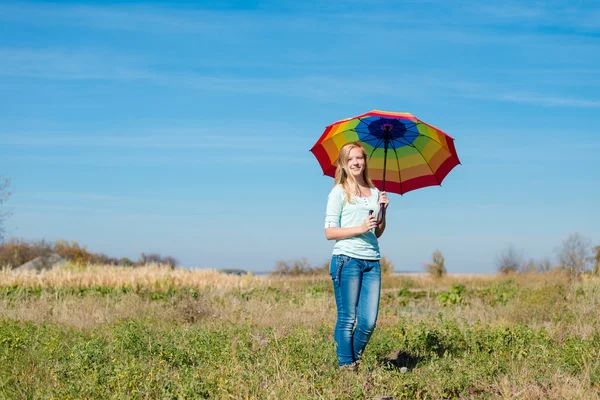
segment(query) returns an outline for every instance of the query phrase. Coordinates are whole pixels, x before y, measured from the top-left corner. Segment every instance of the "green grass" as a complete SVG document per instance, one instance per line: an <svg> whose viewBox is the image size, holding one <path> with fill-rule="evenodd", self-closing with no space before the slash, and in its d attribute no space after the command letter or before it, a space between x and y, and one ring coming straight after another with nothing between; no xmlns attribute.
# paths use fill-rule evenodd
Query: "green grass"
<svg viewBox="0 0 600 400"><path fill-rule="evenodd" d="M330 282L325 278L304 279L258 279L245 288L169 288L158 290L104 286L77 287L35 287L0 285L0 399L292 399L368 399L391 395L395 399L600 398L600 332L599 327L600 281L569 282L561 278L524 278L481 280L414 281L392 277L385 282L377 328L367 348L359 373L343 372L337 369L333 336L335 309ZM408 367L408 372L402 373L400 367Z"/></svg>

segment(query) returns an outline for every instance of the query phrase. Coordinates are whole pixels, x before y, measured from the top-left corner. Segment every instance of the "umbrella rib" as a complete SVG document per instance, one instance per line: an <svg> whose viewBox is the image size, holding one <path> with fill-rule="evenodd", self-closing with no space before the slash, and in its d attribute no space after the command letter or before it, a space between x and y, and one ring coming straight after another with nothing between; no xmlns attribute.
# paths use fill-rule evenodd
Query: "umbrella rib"
<svg viewBox="0 0 600 400"><path fill-rule="evenodd" d="M398 173L400 189L400 194L402 195L402 183L401 170L398 155L395 147L393 150L396 156L396 161L398 169Z"/></svg>
<svg viewBox="0 0 600 400"><path fill-rule="evenodd" d="M338 134L341 134L347 132L355 132L357 131L353 128L352 128L342 131L338 132L334 135L319 143L320 146L323 146L323 144L334 139ZM373 138L377 138L376 136L372 135L369 134L369 135L375 137ZM359 133L364 133L362 132L361 132Z"/></svg>
<svg viewBox="0 0 600 400"><path fill-rule="evenodd" d="M383 140L384 139L379 139L379 140L374 147L373 150L369 156L369 158L370 160L376 150L381 148L379 147Z"/></svg>
<svg viewBox="0 0 600 400"><path fill-rule="evenodd" d="M446 147L440 142L432 137L421 133L422 132L416 131L418 132L414 132L410 131L413 133L417 133L420 137L421 136L428 138L433 141L439 145L443 148L446 149ZM415 127L422 124L428 126L430 126L424 123L419 121L418 123L415 123ZM449 136L441 132L440 133L443 135L447 137ZM447 152L451 154L451 156L455 156L449 151ZM437 129L433 128L434 129L439 132Z"/></svg>
<svg viewBox="0 0 600 400"><path fill-rule="evenodd" d="M336 134L331 137L333 137L339 134L341 134L347 132L354 132L362 134L371 136L376 138L378 137L369 132L359 131L355 129L357 128L350 128L345 130L337 132Z"/></svg>

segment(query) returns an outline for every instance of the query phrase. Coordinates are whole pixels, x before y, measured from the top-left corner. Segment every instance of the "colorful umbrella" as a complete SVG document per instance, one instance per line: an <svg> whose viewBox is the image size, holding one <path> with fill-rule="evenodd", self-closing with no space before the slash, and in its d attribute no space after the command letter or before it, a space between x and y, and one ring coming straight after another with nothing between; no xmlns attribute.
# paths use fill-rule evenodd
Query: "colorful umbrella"
<svg viewBox="0 0 600 400"><path fill-rule="evenodd" d="M399 113L374 110L362 115L336 122L328 126L311 150L319 162L324 174L331 177L335 176L335 164L342 146L349 142L360 141L368 154L369 175L373 182L380 190L401 194L424 187L440 185L449 172L460 162L453 143L454 139L439 129L420 120L409 113Z"/></svg>

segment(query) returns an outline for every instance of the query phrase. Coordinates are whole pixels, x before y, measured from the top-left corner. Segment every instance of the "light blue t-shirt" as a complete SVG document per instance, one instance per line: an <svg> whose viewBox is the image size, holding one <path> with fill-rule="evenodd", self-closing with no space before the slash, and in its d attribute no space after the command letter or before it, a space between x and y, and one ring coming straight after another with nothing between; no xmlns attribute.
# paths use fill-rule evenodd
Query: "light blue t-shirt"
<svg viewBox="0 0 600 400"><path fill-rule="evenodd" d="M379 191L376 187L371 187L371 197L359 197L352 195L350 204L346 200L346 194L341 185L335 185L328 197L325 222L325 228L336 227L353 227L362 225L364 221L369 215L369 210L374 210L373 215L377 218L379 209L378 205L379 199ZM380 254L378 240L375 234L375 229L372 229L367 232L347 239L336 240L333 250L333 255L338 255L342 254L355 258L369 260L380 260Z"/></svg>

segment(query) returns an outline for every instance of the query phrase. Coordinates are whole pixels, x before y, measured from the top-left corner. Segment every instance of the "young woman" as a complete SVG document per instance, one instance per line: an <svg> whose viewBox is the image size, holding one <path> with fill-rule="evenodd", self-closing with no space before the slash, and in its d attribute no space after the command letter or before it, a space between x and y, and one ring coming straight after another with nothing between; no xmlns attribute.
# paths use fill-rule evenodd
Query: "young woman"
<svg viewBox="0 0 600 400"><path fill-rule="evenodd" d="M356 369L361 356L374 330L378 312L381 282L379 240L385 229L385 219L378 226L376 221L380 203L387 208L389 201L385 193L374 187L368 175L367 154L360 143L354 142L342 146L336 165L335 184L328 197L325 224L325 235L328 240L336 240L330 265L330 272L333 283L337 309L337 320L334 335L339 366ZM373 210L373 215L369 215L369 210Z"/></svg>

